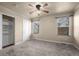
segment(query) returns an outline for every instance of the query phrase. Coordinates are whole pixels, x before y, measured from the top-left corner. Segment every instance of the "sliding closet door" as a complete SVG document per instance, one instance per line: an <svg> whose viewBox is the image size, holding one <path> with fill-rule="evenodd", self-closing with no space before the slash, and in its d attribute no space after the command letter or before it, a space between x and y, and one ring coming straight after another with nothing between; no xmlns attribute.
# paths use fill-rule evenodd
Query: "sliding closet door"
<svg viewBox="0 0 79 59"><path fill-rule="evenodd" d="M9 33L10 38L8 42L10 43L8 44L14 44L15 40L13 39L15 38L14 35L15 31L14 33L14 19L12 17L9 21L9 31L10 35Z"/></svg>
<svg viewBox="0 0 79 59"><path fill-rule="evenodd" d="M3 29L3 35L2 44L3 48L14 44L14 18L4 15L3 16L3 27L2 25Z"/></svg>

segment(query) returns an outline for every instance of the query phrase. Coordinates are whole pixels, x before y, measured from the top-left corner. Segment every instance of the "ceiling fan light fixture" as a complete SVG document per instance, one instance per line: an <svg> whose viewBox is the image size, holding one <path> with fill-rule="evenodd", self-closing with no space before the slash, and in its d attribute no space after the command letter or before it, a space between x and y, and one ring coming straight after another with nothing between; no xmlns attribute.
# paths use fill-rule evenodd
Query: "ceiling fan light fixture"
<svg viewBox="0 0 79 59"><path fill-rule="evenodd" d="M37 11L37 14L40 14L41 12L42 11Z"/></svg>
<svg viewBox="0 0 79 59"><path fill-rule="evenodd" d="M41 6L40 4L37 4L36 7L39 11Z"/></svg>
<svg viewBox="0 0 79 59"><path fill-rule="evenodd" d="M43 4L43 5L38 2L37 3L36 5L35 3L35 9L37 9L29 13L31 14L35 12L37 14L41 14L41 12L49 13L49 11L45 10L44 6L45 7L49 5L47 3ZM32 6L34 5L29 4L29 6L33 7Z"/></svg>

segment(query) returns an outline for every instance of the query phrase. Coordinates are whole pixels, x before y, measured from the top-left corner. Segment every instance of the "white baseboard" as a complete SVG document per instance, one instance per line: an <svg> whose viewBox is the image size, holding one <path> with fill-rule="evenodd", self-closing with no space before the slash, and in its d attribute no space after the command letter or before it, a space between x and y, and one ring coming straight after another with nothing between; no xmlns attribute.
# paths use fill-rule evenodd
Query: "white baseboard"
<svg viewBox="0 0 79 59"><path fill-rule="evenodd" d="M51 42L62 43L72 45L76 48L79 49L79 46L76 44L72 42L73 43L66 42L54 41L46 40L35 38L31 38L34 39L44 41ZM15 45L21 44L26 41L25 39L25 41L21 41L16 43ZM28 38L28 40L29 40L29 39Z"/></svg>
<svg viewBox="0 0 79 59"><path fill-rule="evenodd" d="M73 46L79 50L79 46L76 44L72 44Z"/></svg>
<svg viewBox="0 0 79 59"><path fill-rule="evenodd" d="M34 39L44 41L51 42L62 43L71 45L78 49L79 49L79 46L78 46L72 42L73 43L66 42L54 41L52 41L41 39L34 38Z"/></svg>
<svg viewBox="0 0 79 59"><path fill-rule="evenodd" d="M72 45L73 44L69 42L65 42L55 41L47 40L43 39L33 38L34 39L43 41L52 42L61 43L68 44Z"/></svg>

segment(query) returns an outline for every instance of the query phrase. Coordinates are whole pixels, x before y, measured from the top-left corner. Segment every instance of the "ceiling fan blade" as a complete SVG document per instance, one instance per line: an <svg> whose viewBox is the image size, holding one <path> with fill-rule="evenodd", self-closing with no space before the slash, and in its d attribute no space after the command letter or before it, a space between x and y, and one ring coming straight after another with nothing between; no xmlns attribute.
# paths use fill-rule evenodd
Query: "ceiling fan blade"
<svg viewBox="0 0 79 59"><path fill-rule="evenodd" d="M31 7L33 7L33 5L29 4L27 4Z"/></svg>
<svg viewBox="0 0 79 59"><path fill-rule="evenodd" d="M31 12L28 13L31 14L35 11L31 11Z"/></svg>
<svg viewBox="0 0 79 59"><path fill-rule="evenodd" d="M46 10L42 10L44 11L43 12L48 13L50 12Z"/></svg>
<svg viewBox="0 0 79 59"><path fill-rule="evenodd" d="M46 3L42 6L45 7L49 5Z"/></svg>

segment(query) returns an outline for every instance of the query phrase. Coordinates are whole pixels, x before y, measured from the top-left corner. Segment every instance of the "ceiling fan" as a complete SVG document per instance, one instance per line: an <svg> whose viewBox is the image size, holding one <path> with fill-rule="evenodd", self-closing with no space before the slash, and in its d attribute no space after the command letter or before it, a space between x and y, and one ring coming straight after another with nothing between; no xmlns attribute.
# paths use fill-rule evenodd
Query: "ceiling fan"
<svg viewBox="0 0 79 59"><path fill-rule="evenodd" d="M42 12L49 13L49 11L44 9L44 7L47 7L48 5L46 2L43 6L41 4L37 4L34 6L32 4L28 4L30 7L33 7L33 8L35 7L37 9L37 11L42 11ZM29 12L31 14L33 13L36 12L36 10ZM43 7L41 8L41 7ZM42 8L43 8L43 9ZM43 10L44 9L44 10Z"/></svg>

